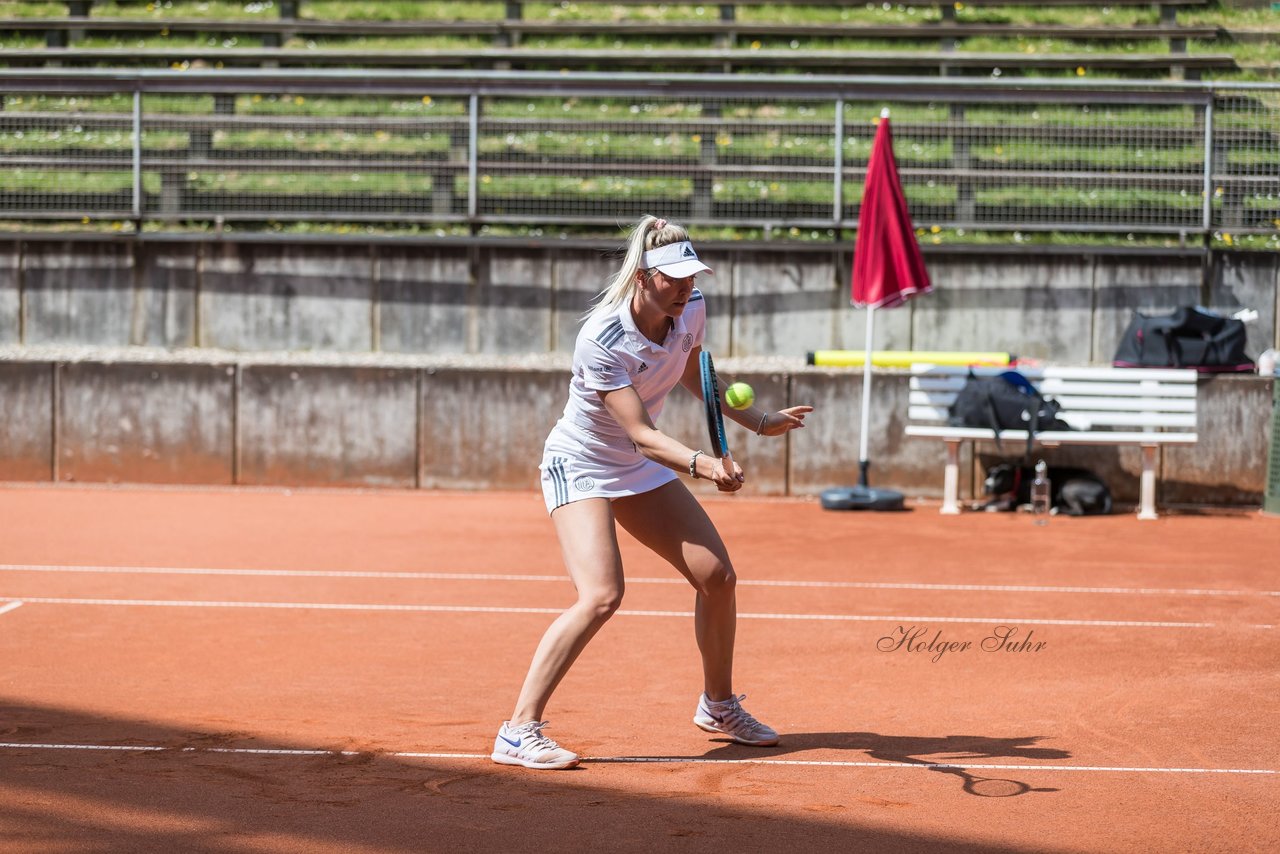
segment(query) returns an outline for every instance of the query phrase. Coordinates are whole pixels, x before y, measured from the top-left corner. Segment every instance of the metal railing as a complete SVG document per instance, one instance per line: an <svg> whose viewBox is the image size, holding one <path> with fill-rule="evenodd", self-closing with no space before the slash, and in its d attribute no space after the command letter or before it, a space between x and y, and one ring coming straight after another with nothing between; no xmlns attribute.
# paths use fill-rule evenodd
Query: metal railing
<svg viewBox="0 0 1280 854"><path fill-rule="evenodd" d="M297 71L0 71L0 220L119 220L137 228L166 223L412 223L475 228L492 224L610 226L656 210L692 225L777 232L855 229L867 158L881 108L891 109L898 165L916 226L960 233L1031 231L1205 235L1213 233L1270 234L1280 232L1280 84L964 80L752 75Z"/></svg>

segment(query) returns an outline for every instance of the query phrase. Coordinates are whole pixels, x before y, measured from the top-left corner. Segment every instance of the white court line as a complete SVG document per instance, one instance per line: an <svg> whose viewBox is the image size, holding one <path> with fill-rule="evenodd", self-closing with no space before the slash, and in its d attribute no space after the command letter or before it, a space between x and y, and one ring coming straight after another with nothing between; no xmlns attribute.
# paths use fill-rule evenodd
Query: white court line
<svg viewBox="0 0 1280 854"><path fill-rule="evenodd" d="M0 596L0 602L21 601L30 604L74 605L93 606L252 609L435 613L562 614L563 608L411 604L325 603L83 598L23 597L19 600ZM737 615L739 619L849 622L950 623L996 625L1044 625L1067 626L1201 629L1227 627L1268 630L1276 628L1270 624L1226 624L1202 622L1138 621L995 617L973 617L768 613L743 612ZM657 610L618 610L617 616L693 618L693 612Z"/></svg>
<svg viewBox="0 0 1280 854"><path fill-rule="evenodd" d="M780 759L714 759L698 757L644 757L640 756L596 757L584 756L583 760L589 762L624 764L688 764L818 766L878 769L1022 771L1203 774L1276 775L1280 772L1274 769L1046 765L929 763ZM489 754L477 753L410 752L368 752L310 749L258 748L170 747L154 745L110 745L0 742L0 749L13 750L99 751L196 753L283 756L378 756L407 759L490 760Z"/></svg>
<svg viewBox="0 0 1280 854"><path fill-rule="evenodd" d="M189 575L200 576L292 577L412 580L535 582L569 582L566 575L374 571L254 569L78 565L0 564L1 572ZM738 578L738 586L784 587L830 589L880 589L884 590L1006 592L1143 595L1170 596L1179 595L1202 596L1257 596L1280 597L1280 591L1228 589L1008 585L833 581L817 580L775 580ZM689 584L685 579L676 577L639 577L626 579L628 584Z"/></svg>
<svg viewBox="0 0 1280 854"><path fill-rule="evenodd" d="M23 606L25 600L14 600L7 602L9 603L0 607L0 615L6 614Z"/></svg>

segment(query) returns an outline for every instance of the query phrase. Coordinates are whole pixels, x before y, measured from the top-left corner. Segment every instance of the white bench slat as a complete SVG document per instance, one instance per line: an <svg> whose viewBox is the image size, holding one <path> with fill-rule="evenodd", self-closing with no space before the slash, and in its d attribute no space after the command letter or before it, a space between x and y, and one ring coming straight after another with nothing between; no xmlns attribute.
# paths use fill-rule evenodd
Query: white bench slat
<svg viewBox="0 0 1280 854"><path fill-rule="evenodd" d="M1144 397L1139 398L1103 397L1091 397L1068 395L1054 395L1053 398L1064 410L1109 412L1120 411L1189 412L1193 413L1197 410L1195 397L1177 399Z"/></svg>
<svg viewBox="0 0 1280 854"><path fill-rule="evenodd" d="M1163 433L1131 432L1073 432L1056 431L1035 434L1037 443L1045 446L1066 445L1109 445L1126 444L1141 445L1196 444L1199 434L1183 432ZM905 428L905 435L922 438L951 439L994 442L992 431L985 428L968 428L920 425L910 425ZM1015 430L1001 431L1001 442L1026 442L1026 431Z"/></svg>
<svg viewBox="0 0 1280 854"><path fill-rule="evenodd" d="M1115 426L1161 428L1196 428L1196 413L1107 412L1103 411L1062 411L1058 414L1060 418L1077 430L1089 430L1101 426ZM908 420L922 422L934 422L946 427L950 408L933 406L908 406ZM988 434L992 432L989 428L973 428L986 430Z"/></svg>
<svg viewBox="0 0 1280 854"><path fill-rule="evenodd" d="M1198 373L1189 369L1158 369L1136 368L1094 367L1049 367L1041 369L1044 378L1083 380L1124 383L1141 380L1146 381L1154 380L1164 383L1196 383Z"/></svg>
<svg viewBox="0 0 1280 854"><path fill-rule="evenodd" d="M1065 409L1076 411L1095 411L1100 412L1123 411L1178 412L1194 412L1196 408L1195 398L1180 398L1176 399L1147 397L1092 397L1054 396L1053 399ZM948 408L953 404L957 394L950 392L910 391L908 403L912 405Z"/></svg>
<svg viewBox="0 0 1280 854"><path fill-rule="evenodd" d="M981 366L972 367L945 365L944 366L916 363L911 368L913 375L948 376L946 375L965 377L972 371L975 375L996 375L1012 370L1019 372L1033 381L1040 378L1053 378L1087 380L1124 383L1145 380L1195 384L1197 375L1194 370L1184 369L1083 367Z"/></svg>
<svg viewBox="0 0 1280 854"><path fill-rule="evenodd" d="M1194 399L1197 391L1195 384L1158 382L1105 383L1101 382L1068 382L1051 378L1036 382L1034 378L1029 378L1043 394L1057 398L1065 394L1082 394L1102 396L1130 396L1139 391L1146 396L1157 397L1170 397ZM945 377L922 376L910 378L909 388L915 390L958 392L965 384L967 376L953 376Z"/></svg>
<svg viewBox="0 0 1280 854"><path fill-rule="evenodd" d="M1192 398L1196 396L1197 388L1195 384L1171 384L1164 382L1107 383L1099 382L1068 382L1052 378L1046 378L1037 385L1043 395L1057 397L1064 394L1125 395L1133 394L1138 391L1147 395Z"/></svg>

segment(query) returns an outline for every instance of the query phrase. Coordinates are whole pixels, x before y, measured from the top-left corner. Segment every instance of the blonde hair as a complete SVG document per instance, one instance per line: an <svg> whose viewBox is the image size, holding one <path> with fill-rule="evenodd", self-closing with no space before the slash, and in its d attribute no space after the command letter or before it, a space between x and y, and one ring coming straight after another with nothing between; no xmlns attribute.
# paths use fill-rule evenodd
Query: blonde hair
<svg viewBox="0 0 1280 854"><path fill-rule="evenodd" d="M611 312L631 300L637 287L636 274L641 268L640 263L643 252L670 244L689 240L688 232L683 226L646 214L631 230L624 259L620 268L610 279L603 290L599 293L585 317Z"/></svg>

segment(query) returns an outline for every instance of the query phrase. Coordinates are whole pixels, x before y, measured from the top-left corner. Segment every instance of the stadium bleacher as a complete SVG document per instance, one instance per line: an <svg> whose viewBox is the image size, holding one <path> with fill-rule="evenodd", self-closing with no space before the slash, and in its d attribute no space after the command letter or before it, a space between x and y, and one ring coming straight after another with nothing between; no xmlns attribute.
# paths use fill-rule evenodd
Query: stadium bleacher
<svg viewBox="0 0 1280 854"><path fill-rule="evenodd" d="M227 67L400 67L604 70L616 69L952 75L1076 72L1197 79L1206 72L1238 69L1229 51L1188 51L1188 40L1211 43L1225 35L1219 27L1179 25L1177 10L1207 4L1205 0L1120 0L1107 6L1156 10L1156 20L1113 26L1019 21L959 20L957 8L1015 6L1018 0L922 4L919 23L881 23L824 16L791 21L786 12L862 10L865 3L846 0L825 3L742 0L718 4L710 16L704 7L672 7L661 18L612 14L619 8L651 6L641 2L576 2L588 16L558 15L540 6L518 2L474 2L443 15L391 20L378 18L376 5L351 3L341 16L325 17L328 6L303 1L248 4L235 15L214 4L70 1L65 15L0 18L0 31L16 36L43 35L48 51L25 43L11 45L0 58L9 67L179 66L192 63ZM972 43L983 40L1019 47L1015 50L973 49ZM1039 7L1089 8L1077 0L1052 0ZM425 38L443 39L425 46L406 41Z"/></svg>
<svg viewBox="0 0 1280 854"><path fill-rule="evenodd" d="M1039 4L1063 12L1051 23L1026 14L969 17L973 10L1012 10L1010 0L925 4L915 23L878 16L852 0L823 4L746 0L707 7L665 7L659 17L641 2L417 4L415 18L385 19L391 4L298 2L89 2L25 4L31 14L0 19L10 41L0 58L13 72L48 67L89 75L108 70L223 70L234 83L172 96L152 88L134 105L127 94L92 98L27 97L11 91L0 114L0 154L13 179L0 195L0 218L141 220L139 210L169 222L200 220L462 223L518 222L536 215L578 223L611 223L635 208L659 204L693 222L736 228L753 222L836 229L855 209L872 126L852 117L833 135L834 105L781 99L779 108L704 92L662 107L664 115L628 110L621 90L591 99L575 93L573 110L542 83L517 105L489 97L479 106L437 81L398 92L380 82L401 70L499 74L507 97L523 91L512 76L602 70L646 73L737 72L794 81L812 75L904 75L995 82L996 78L1169 81L1238 70L1231 53L1205 52L1223 28L1178 22L1178 12L1206 2L1120 0L1125 26L1100 26L1097 8L1066 0ZM895 124L907 193L919 218L952 229L1144 229L1179 234L1203 228L1205 94L1083 94L1065 101L983 100L942 87L927 106L896 105ZM1267 119L1273 106L1223 92L1214 136L1213 209L1236 230L1266 232L1280 215L1270 195L1280 144ZM363 98L302 82L311 74L384 86ZM256 86L254 69L278 69L277 84ZM572 47L603 35L619 46ZM129 139L135 125L144 131L136 151Z"/></svg>

